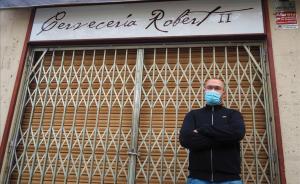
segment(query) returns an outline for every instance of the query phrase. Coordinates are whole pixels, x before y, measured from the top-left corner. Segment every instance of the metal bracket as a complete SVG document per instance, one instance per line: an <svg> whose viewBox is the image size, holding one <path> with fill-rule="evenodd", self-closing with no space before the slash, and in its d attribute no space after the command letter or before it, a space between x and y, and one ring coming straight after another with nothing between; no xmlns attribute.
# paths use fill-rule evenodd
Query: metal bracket
<svg viewBox="0 0 300 184"><path fill-rule="evenodd" d="M132 155L139 156L139 155L137 152L136 153L134 149L130 149L132 150L128 151L128 155Z"/></svg>

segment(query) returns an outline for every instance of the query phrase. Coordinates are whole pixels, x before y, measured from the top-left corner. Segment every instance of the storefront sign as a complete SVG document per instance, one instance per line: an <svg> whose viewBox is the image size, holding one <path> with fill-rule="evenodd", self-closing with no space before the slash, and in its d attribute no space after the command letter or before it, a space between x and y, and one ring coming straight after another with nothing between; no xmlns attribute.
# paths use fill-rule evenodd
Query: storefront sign
<svg viewBox="0 0 300 184"><path fill-rule="evenodd" d="M283 2L277 2L276 5L275 9L276 23L276 27L279 29L296 29L298 28L297 17L295 1L285 1Z"/></svg>
<svg viewBox="0 0 300 184"><path fill-rule="evenodd" d="M258 33L264 33L262 11L260 0L197 0L191 1L177 1L155 2L136 3L103 5L83 6L65 7L43 8L37 9L30 39L32 41L57 40L104 39L121 38L170 37L178 36L211 35L257 34Z"/></svg>

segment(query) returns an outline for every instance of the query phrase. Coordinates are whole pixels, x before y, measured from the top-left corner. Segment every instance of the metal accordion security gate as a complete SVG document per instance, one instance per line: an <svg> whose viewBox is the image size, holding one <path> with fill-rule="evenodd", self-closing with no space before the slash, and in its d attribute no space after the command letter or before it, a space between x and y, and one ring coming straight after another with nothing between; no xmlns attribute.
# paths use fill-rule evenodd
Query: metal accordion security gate
<svg viewBox="0 0 300 184"><path fill-rule="evenodd" d="M33 48L27 61L24 81L9 151L7 168L6 183L152 183L185 183L188 172L188 151L181 147L178 140L178 134L183 118L189 110L202 107L205 103L203 99L203 91L205 80L214 77L224 80L226 88L226 99L223 105L242 111L246 125L246 136L241 143L242 167L241 177L245 183L276 183L278 179L276 154L272 128L267 78L267 70L263 43L221 43L215 44L168 45L161 46L123 47L49 48Z"/></svg>

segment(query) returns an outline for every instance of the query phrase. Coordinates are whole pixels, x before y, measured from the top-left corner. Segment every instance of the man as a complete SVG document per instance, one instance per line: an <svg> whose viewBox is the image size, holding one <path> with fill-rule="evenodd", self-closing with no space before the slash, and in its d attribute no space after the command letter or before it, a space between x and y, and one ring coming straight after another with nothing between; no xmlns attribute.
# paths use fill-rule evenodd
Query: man
<svg viewBox="0 0 300 184"><path fill-rule="evenodd" d="M225 108L222 103L222 100L224 96L224 83L218 79L209 79L206 83L204 92L205 96L206 106L200 109L193 110L187 113L182 126L179 137L181 145L189 150L189 176L186 184L242 184L240 176L240 165L241 161L240 156L240 140L242 140L245 134L245 127L243 118L240 112L232 109Z"/></svg>

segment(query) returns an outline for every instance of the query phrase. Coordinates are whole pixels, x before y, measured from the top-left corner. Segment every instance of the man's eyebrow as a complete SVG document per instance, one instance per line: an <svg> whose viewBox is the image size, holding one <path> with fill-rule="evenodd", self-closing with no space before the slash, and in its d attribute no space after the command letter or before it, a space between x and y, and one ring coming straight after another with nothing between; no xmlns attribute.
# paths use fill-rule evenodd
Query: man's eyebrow
<svg viewBox="0 0 300 184"><path fill-rule="evenodd" d="M222 85L205 85L208 86L213 86L222 87Z"/></svg>

